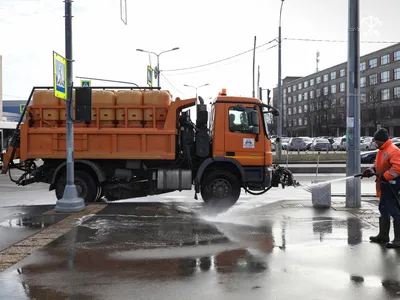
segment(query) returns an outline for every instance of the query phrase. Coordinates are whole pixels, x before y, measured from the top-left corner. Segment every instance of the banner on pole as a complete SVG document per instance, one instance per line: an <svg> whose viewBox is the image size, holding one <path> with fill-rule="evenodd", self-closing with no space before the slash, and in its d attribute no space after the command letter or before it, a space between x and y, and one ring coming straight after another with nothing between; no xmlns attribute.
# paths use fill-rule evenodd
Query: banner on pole
<svg viewBox="0 0 400 300"><path fill-rule="evenodd" d="M67 98L67 82L66 59L57 53L53 51L53 81L54 93L55 97L57 97L66 100Z"/></svg>

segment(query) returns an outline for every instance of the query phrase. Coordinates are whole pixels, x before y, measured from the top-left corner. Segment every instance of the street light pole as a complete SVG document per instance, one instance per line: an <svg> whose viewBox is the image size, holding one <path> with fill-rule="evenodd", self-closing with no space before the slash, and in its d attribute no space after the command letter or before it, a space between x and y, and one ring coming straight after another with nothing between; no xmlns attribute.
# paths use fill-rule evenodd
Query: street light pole
<svg viewBox="0 0 400 300"><path fill-rule="evenodd" d="M157 59L157 68L156 72L157 76L157 84L159 88L160 86L160 72L159 61L159 57L161 54L177 50L179 50L179 47L176 47L169 50L163 51L159 53L158 54L154 52L141 49L137 49L135 50L141 52L145 52L147 53L156 55Z"/></svg>
<svg viewBox="0 0 400 300"><path fill-rule="evenodd" d="M72 118L72 113L73 105L72 100L73 84L72 80L73 76L73 65L72 42L72 0L64 0L65 4L65 50L66 62L67 84L66 115L66 154L67 158L66 167L66 185L64 191L63 198L58 200L57 199L55 210L58 212L77 212L83 210L85 207L84 200L78 197L77 189L74 183L74 126Z"/></svg>
<svg viewBox="0 0 400 300"><path fill-rule="evenodd" d="M202 87L208 86L209 84L207 83L203 85L202 85L195 87L197 86L192 86L185 84L183 85L186 87L194 88L196 91L196 98L197 100L198 96L197 90Z"/></svg>
<svg viewBox="0 0 400 300"><path fill-rule="evenodd" d="M278 83L277 108L279 112L279 114L277 118L278 122L277 131L277 137L281 140L282 134L282 117L283 113L282 108L282 104L281 75L281 21L282 11L284 0L281 0L280 13L279 20L278 41ZM282 150L282 146L281 141L280 142L279 140L278 147L278 159L281 160Z"/></svg>
<svg viewBox="0 0 400 300"><path fill-rule="evenodd" d="M349 5L348 46L348 59L347 84L348 88L347 115L347 133L346 137L347 141L348 149L347 148L348 157L346 170L347 176L352 176L361 172L360 149L360 104L359 100L360 86L360 76L359 71L360 51L359 22L359 0L349 0L348 5ZM346 207L355 208L361 207L361 181L355 179L346 181Z"/></svg>

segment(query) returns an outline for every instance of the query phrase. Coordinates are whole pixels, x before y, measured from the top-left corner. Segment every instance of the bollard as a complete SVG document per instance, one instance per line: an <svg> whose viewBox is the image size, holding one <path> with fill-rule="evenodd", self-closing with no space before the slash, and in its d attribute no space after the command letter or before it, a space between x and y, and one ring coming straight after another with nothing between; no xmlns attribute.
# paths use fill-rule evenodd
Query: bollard
<svg viewBox="0 0 400 300"><path fill-rule="evenodd" d="M312 204L314 208L330 208L331 206L331 184L329 181L328 183L324 183L316 184L316 185L312 187L312 192L311 190L312 196Z"/></svg>

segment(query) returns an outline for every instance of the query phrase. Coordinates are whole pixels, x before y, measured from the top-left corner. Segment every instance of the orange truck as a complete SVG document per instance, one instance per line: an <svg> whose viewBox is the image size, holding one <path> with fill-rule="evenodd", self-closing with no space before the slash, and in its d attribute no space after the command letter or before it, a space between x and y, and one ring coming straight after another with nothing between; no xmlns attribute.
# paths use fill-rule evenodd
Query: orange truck
<svg viewBox="0 0 400 300"><path fill-rule="evenodd" d="M73 107L66 107L65 101L55 97L51 87L34 87L29 98L17 127L2 158L3 162L2 173L5 174L16 168L23 172L18 179L9 178L19 185L25 185L37 182L48 183L50 191L54 190L58 199L62 198L66 180L66 109L71 109L74 122L74 157L75 183L79 194L87 203L97 201L103 196L110 201L178 191L195 189L194 198L200 193L204 203L233 206L240 196L242 188L250 194L261 195L273 187L295 185L293 175L286 168L273 164L268 128L269 122L279 111L256 98L228 96L224 88L211 104L210 113L201 97L183 100L179 98L173 99L168 91L157 88L117 87L74 87L73 92ZM196 107L196 122L191 120L189 107Z"/></svg>

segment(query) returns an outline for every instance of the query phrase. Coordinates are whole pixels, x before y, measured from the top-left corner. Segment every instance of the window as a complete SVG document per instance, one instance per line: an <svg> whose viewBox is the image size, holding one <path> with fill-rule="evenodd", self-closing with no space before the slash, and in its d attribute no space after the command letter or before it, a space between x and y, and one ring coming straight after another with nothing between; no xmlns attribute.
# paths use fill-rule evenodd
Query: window
<svg viewBox="0 0 400 300"><path fill-rule="evenodd" d="M285 105L287 100L284 96L283 103Z"/></svg>
<svg viewBox="0 0 400 300"><path fill-rule="evenodd" d="M293 88L293 92L296 91L296 85L295 85L291 88Z"/></svg>
<svg viewBox="0 0 400 300"><path fill-rule="evenodd" d="M297 114L297 108L295 107L293 107L293 114Z"/></svg>
<svg viewBox="0 0 400 300"><path fill-rule="evenodd" d="M396 61L400 60L400 50L396 51L394 53L394 61Z"/></svg>
<svg viewBox="0 0 400 300"><path fill-rule="evenodd" d="M293 121L293 125L296 126L297 126L297 119L294 119Z"/></svg>
<svg viewBox="0 0 400 300"><path fill-rule="evenodd" d="M382 89L381 92L381 100L389 100L390 98L390 89Z"/></svg>
<svg viewBox="0 0 400 300"><path fill-rule="evenodd" d="M345 90L345 82L341 82L340 85L340 92L344 92Z"/></svg>
<svg viewBox="0 0 400 300"><path fill-rule="evenodd" d="M304 105L304 113L307 113L308 109L308 105L306 105L308 104Z"/></svg>
<svg viewBox="0 0 400 300"><path fill-rule="evenodd" d="M298 100L299 102L302 101L302 94L299 94L298 96Z"/></svg>
<svg viewBox="0 0 400 300"><path fill-rule="evenodd" d="M291 87L288 87L288 93L291 93Z"/></svg>
<svg viewBox="0 0 400 300"><path fill-rule="evenodd" d="M288 104L291 104L292 102L292 97L288 97Z"/></svg>
<svg viewBox="0 0 400 300"><path fill-rule="evenodd" d="M369 76L369 85L376 85L377 83L377 74L373 74Z"/></svg>
<svg viewBox="0 0 400 300"><path fill-rule="evenodd" d="M328 90L329 92L328 87L324 87L323 92L324 95L328 95Z"/></svg>
<svg viewBox="0 0 400 300"><path fill-rule="evenodd" d="M366 77L361 77L360 80L360 87L366 87Z"/></svg>
<svg viewBox="0 0 400 300"><path fill-rule="evenodd" d="M344 68L342 69L340 69L340 77L344 77L345 75L346 69Z"/></svg>
<svg viewBox="0 0 400 300"><path fill-rule="evenodd" d="M314 97L314 91L310 91L310 99L313 99Z"/></svg>
<svg viewBox="0 0 400 300"><path fill-rule="evenodd" d="M400 68L396 68L395 70L394 68L394 80L399 80L400 78Z"/></svg>
<svg viewBox="0 0 400 300"><path fill-rule="evenodd" d="M292 109L290 108L288 108L288 115L291 115L292 113Z"/></svg>
<svg viewBox="0 0 400 300"><path fill-rule="evenodd" d="M331 80L337 79L336 78L336 71L334 71L330 73Z"/></svg>
<svg viewBox="0 0 400 300"><path fill-rule="evenodd" d="M298 125L301 126L302 126L302 118L299 118L298 121Z"/></svg>
<svg viewBox="0 0 400 300"><path fill-rule="evenodd" d="M321 91L322 90L318 89L316 91L316 96L319 97L321 96Z"/></svg>
<svg viewBox="0 0 400 300"><path fill-rule="evenodd" d="M341 106L345 106L346 104L345 98L343 97L339 99L339 105Z"/></svg>
<svg viewBox="0 0 400 300"><path fill-rule="evenodd" d="M332 99L332 107L336 107L337 103L337 100L336 99Z"/></svg>
<svg viewBox="0 0 400 300"><path fill-rule="evenodd" d="M302 83L298 83L298 90L301 90L302 88Z"/></svg>
<svg viewBox="0 0 400 300"><path fill-rule="evenodd" d="M252 130L253 124L251 124L251 113L253 110L253 108L245 108L243 111L243 108L234 107L230 107L229 110L229 128L231 132L250 133L252 133Z"/></svg>
<svg viewBox="0 0 400 300"><path fill-rule="evenodd" d="M308 86L308 81L305 81L304 84L304 88L307 88Z"/></svg>
<svg viewBox="0 0 400 300"><path fill-rule="evenodd" d="M366 93L361 93L360 97L360 101L361 103L365 103L366 101Z"/></svg>
<svg viewBox="0 0 400 300"><path fill-rule="evenodd" d="M373 68L377 67L377 58L372 58L374 59L370 59L368 63L369 68Z"/></svg>
<svg viewBox="0 0 400 300"><path fill-rule="evenodd" d="M302 112L302 106L298 106L298 113L301 114Z"/></svg>
<svg viewBox="0 0 400 300"><path fill-rule="evenodd" d="M326 82L328 81L328 74L325 74L323 77L323 81Z"/></svg>
<svg viewBox="0 0 400 300"><path fill-rule="evenodd" d="M388 54L381 56L381 65L385 65L389 63L389 54Z"/></svg>
<svg viewBox="0 0 400 300"><path fill-rule="evenodd" d="M360 71L365 71L366 69L366 62L361 62L360 65Z"/></svg>
<svg viewBox="0 0 400 300"><path fill-rule="evenodd" d="M319 76L316 78L316 82L317 84L321 83L321 77Z"/></svg>
<svg viewBox="0 0 400 300"><path fill-rule="evenodd" d="M294 95L293 98L293 103L296 103L297 101L297 95Z"/></svg>
<svg viewBox="0 0 400 300"><path fill-rule="evenodd" d="M400 87L396 87L395 86L394 91L393 97L396 99L400 99Z"/></svg>
<svg viewBox="0 0 400 300"><path fill-rule="evenodd" d="M315 82L315 80L314 79L310 79L310 86L314 86Z"/></svg>
<svg viewBox="0 0 400 300"><path fill-rule="evenodd" d="M308 100L308 93L306 93L308 92L304 93L303 98L305 99L303 100Z"/></svg>
<svg viewBox="0 0 400 300"><path fill-rule="evenodd" d="M336 92L336 85L331 85L331 94L335 94Z"/></svg>
<svg viewBox="0 0 400 300"><path fill-rule="evenodd" d="M307 125L308 123L308 121L305 117L304 121L304 125Z"/></svg>
<svg viewBox="0 0 400 300"><path fill-rule="evenodd" d="M390 81L390 73L389 71L385 71L381 73L381 83L384 83Z"/></svg>

